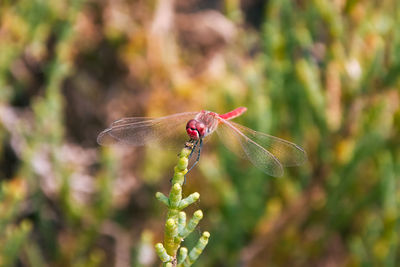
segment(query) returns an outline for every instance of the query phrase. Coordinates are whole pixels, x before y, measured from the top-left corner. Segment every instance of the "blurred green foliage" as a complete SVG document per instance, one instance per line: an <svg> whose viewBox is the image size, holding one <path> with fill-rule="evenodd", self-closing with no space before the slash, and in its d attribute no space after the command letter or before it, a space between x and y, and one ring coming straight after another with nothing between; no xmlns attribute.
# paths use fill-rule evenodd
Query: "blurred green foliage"
<svg viewBox="0 0 400 267"><path fill-rule="evenodd" d="M158 264L152 246L162 239L164 213L154 197L156 191L167 192L172 171L170 163L180 150L153 150L151 154L140 148L99 148L95 142L97 134L113 120L127 116L161 116L173 113L205 109L223 113L238 106L248 106L248 112L236 120L248 127L290 140L304 147L310 160L303 166L287 169L285 177L276 179L267 176L235 156L214 139L207 142L199 165L188 177L183 193L198 191L203 197L199 205L205 214L200 226L211 233L210 242L198 261L198 266L303 266L395 266L400 260L399 236L400 172L400 114L399 110L400 62L400 6L396 0L374 1L335 0L291 1L286 0L252 1L147 1L20 0L1 2L0 13L0 266L150 266ZM189 236L186 241L191 248L200 236L200 231Z"/></svg>

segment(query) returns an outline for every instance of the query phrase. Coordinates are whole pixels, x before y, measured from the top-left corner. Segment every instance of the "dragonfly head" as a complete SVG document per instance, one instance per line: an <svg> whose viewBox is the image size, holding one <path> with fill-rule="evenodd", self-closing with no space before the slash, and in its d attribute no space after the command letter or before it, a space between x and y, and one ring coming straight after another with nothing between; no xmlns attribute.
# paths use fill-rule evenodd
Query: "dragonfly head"
<svg viewBox="0 0 400 267"><path fill-rule="evenodd" d="M195 119L193 119L187 122L186 129L187 133L191 139L197 140L204 137L206 128L204 123L201 122Z"/></svg>

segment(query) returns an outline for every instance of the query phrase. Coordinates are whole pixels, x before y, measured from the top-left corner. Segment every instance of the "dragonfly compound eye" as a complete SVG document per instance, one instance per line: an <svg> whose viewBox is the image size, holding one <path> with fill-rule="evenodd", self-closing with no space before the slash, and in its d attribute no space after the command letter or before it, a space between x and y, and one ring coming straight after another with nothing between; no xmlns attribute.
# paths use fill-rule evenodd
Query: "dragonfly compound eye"
<svg viewBox="0 0 400 267"><path fill-rule="evenodd" d="M193 119L187 122L186 129L187 133L191 139L198 140L200 136L197 127L197 121Z"/></svg>
<svg viewBox="0 0 400 267"><path fill-rule="evenodd" d="M200 137L204 137L206 131L206 127L205 127L204 123L200 122L197 122L196 126L196 130L197 130L200 136Z"/></svg>

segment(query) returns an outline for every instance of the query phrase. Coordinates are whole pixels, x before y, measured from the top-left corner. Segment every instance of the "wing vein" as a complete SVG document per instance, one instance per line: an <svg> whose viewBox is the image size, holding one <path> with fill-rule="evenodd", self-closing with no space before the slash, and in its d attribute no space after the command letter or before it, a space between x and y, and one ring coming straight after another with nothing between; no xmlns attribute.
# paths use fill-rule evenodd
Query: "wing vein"
<svg viewBox="0 0 400 267"><path fill-rule="evenodd" d="M240 131L240 130L231 123L226 120L221 118L221 122L235 132L238 140L246 156L254 165L262 170L268 174L279 177L283 175L283 168L281 162L273 154ZM260 156L263 157L263 153L267 158L265 160L257 158ZM251 151L252 149L250 145L253 145L258 151ZM240 137L245 139L245 141L241 140ZM248 144L245 143L248 142Z"/></svg>

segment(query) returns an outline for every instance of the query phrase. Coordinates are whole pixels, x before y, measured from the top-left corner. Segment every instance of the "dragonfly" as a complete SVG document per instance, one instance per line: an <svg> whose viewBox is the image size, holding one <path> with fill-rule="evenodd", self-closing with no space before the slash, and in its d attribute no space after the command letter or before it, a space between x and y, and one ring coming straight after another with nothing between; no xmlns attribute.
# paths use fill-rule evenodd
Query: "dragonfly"
<svg viewBox="0 0 400 267"><path fill-rule="evenodd" d="M305 162L307 158L306 153L300 146L285 140L260 132L250 129L242 125L230 121L247 111L247 107L240 107L224 114L219 114L214 112L203 110L199 112L188 112L180 113L158 118L137 117L125 118L113 122L110 127L101 132L98 136L97 141L100 145L120 144L124 145L141 146L149 144L168 145L184 132L184 126L186 129L186 134L198 149L197 159L193 166L199 161L203 140L207 139L210 135L216 132L226 147L240 157L247 159L263 172L271 176L280 177L284 174L284 167L297 166Z"/></svg>

